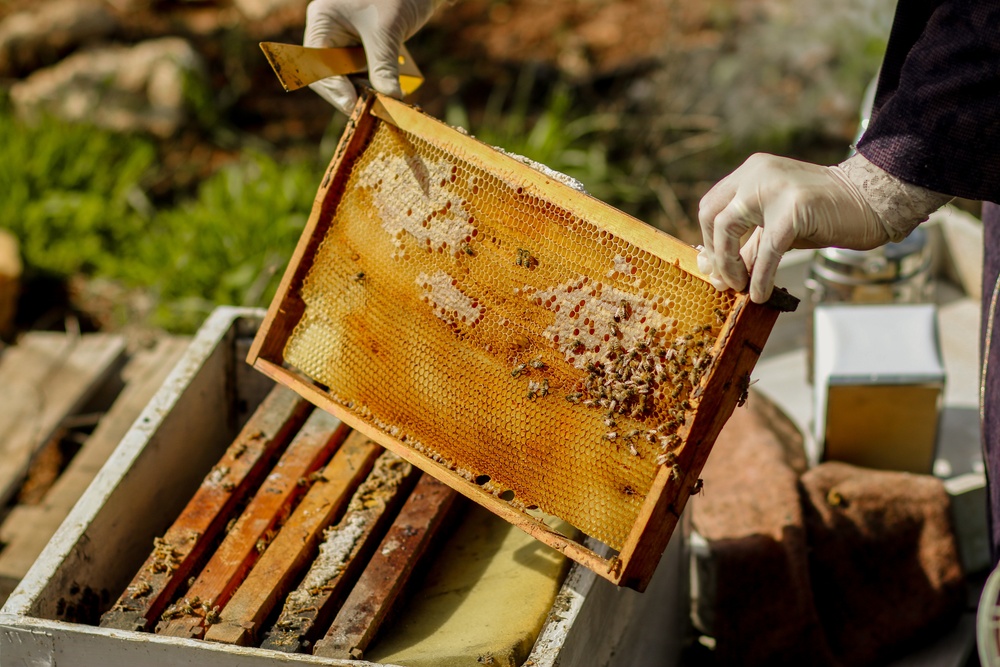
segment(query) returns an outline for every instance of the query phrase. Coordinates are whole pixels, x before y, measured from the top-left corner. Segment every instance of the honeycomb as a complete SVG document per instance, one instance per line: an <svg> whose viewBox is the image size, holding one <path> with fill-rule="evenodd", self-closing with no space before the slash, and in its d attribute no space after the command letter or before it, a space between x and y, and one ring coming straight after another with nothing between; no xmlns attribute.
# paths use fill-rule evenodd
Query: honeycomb
<svg viewBox="0 0 1000 667"><path fill-rule="evenodd" d="M362 151L340 164L346 175L329 195L336 202L299 291L305 308L284 349L284 361L321 385L330 398L364 421L521 510L553 514L614 549L621 550L661 465L671 464L682 439L677 433L689 415L691 393L711 366L717 338L735 303L734 294L717 292L707 282L580 217L513 176L489 169L472 156L449 150L387 122L377 122Z"/></svg>

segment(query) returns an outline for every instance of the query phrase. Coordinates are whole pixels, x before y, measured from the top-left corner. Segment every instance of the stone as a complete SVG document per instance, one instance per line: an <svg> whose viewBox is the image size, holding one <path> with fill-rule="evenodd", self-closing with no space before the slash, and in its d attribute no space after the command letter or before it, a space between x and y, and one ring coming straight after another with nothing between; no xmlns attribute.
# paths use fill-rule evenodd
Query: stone
<svg viewBox="0 0 1000 667"><path fill-rule="evenodd" d="M108 38L119 29L119 21L108 5L101 0L57 0L53 2L38 3L37 10L16 12L6 17L0 24L0 76L12 77L21 76L41 65L50 64L81 45Z"/></svg>
<svg viewBox="0 0 1000 667"><path fill-rule="evenodd" d="M693 528L704 542L702 555L695 557L692 588L698 588L697 620L703 621L702 630L715 638L715 664L765 665L784 664L832 665L813 599L810 585L806 534L797 480L807 465L801 435L795 425L761 394L752 392L746 408L737 409L718 437L703 472L704 492L689 501Z"/></svg>
<svg viewBox="0 0 1000 667"><path fill-rule="evenodd" d="M190 112L185 88L204 78L204 61L186 40L174 36L141 42L134 46L115 45L73 54L55 65L35 72L25 80L11 86L11 100L18 115L26 119L37 118L39 114L51 114L69 121L86 122L117 131L128 132L142 131L164 138L173 136L180 128Z"/></svg>
<svg viewBox="0 0 1000 667"><path fill-rule="evenodd" d="M804 494L804 510L810 548L810 569L813 593L832 650L843 665L882 664L923 643L955 622L964 605L964 577L949 516L949 499L942 481L928 475L870 470L838 462L824 462L801 477Z"/></svg>

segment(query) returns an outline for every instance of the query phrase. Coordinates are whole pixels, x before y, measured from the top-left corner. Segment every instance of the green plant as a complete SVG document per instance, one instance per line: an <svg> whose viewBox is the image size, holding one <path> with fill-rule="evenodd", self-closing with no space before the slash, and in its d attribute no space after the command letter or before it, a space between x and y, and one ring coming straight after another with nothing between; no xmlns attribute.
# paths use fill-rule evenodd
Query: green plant
<svg viewBox="0 0 1000 667"><path fill-rule="evenodd" d="M139 137L118 135L88 127L70 125L49 119L31 125L17 122L5 108L0 111L0 226L11 230L19 239L25 261L30 270L66 275L78 272L115 274L121 259L121 250L133 244L141 234L150 210L142 190L142 184L155 160L156 150L152 143Z"/></svg>
<svg viewBox="0 0 1000 667"><path fill-rule="evenodd" d="M147 199L142 186L156 170L157 148L146 139L48 120L31 126L18 122L0 103L0 226L10 229L19 239L28 271L66 277L75 274L114 279L130 287L148 288L157 300L154 323L174 331L193 331L216 304L264 305L271 298L310 210L323 165L309 157L281 163L261 152L244 151L239 159L202 182L194 196L174 206L158 209Z"/></svg>
<svg viewBox="0 0 1000 667"><path fill-rule="evenodd" d="M202 183L193 199L157 214L136 250L136 256L123 277L131 283L152 287L160 303L155 316L156 323L175 330L192 330L218 304L265 305L273 295L283 268L291 254L308 216L322 170L318 164L310 161L282 164L261 153L245 153L240 161L224 168Z"/></svg>

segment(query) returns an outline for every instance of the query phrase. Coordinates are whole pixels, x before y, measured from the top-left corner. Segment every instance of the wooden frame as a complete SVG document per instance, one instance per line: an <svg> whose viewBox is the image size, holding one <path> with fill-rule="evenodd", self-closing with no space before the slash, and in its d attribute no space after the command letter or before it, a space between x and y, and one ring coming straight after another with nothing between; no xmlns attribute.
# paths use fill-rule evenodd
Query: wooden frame
<svg viewBox="0 0 1000 667"><path fill-rule="evenodd" d="M672 465L660 465L637 519L619 553L605 557L477 485L474 481L439 463L340 405L317 383L284 363L283 347L306 310L299 291L338 203L336 197L351 165L366 147L367 141L379 123L388 123L415 135L447 153L460 152L490 172L504 175L583 219L703 281L696 264L695 249L449 127L400 102L376 94L361 98L322 182L308 222L274 300L247 358L255 367L443 482L617 585L643 590L650 580L719 431L745 393L752 370L780 310L794 310L796 301L779 289L773 305L754 305L746 295L737 295L712 352L715 360L692 394L686 420L678 433L682 441Z"/></svg>

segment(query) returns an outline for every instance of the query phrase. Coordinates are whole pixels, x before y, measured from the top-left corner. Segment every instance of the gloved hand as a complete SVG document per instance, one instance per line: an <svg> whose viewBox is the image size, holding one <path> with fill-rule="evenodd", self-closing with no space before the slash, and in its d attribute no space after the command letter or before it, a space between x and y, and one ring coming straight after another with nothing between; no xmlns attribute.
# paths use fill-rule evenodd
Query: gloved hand
<svg viewBox="0 0 1000 667"><path fill-rule="evenodd" d="M360 42L364 48L368 62L370 83L378 92L398 98L402 97L398 75L398 58L401 45L427 22L440 0L312 0L307 7L304 46L325 48L355 46ZM349 115L357 99L357 94L352 83L346 77L338 76L321 80L309 85L313 90L345 114Z"/></svg>
<svg viewBox="0 0 1000 667"><path fill-rule="evenodd" d="M701 200L699 210L704 246L698 258L699 268L718 289L745 289L749 278L751 300L761 304L769 299L780 257L790 248L815 248L833 246L857 250L871 249L890 241L899 241L951 197L900 180L872 164L859 154L838 165L827 167L765 154L754 154L736 170L713 187ZM739 244L743 234L755 231L741 251Z"/></svg>

